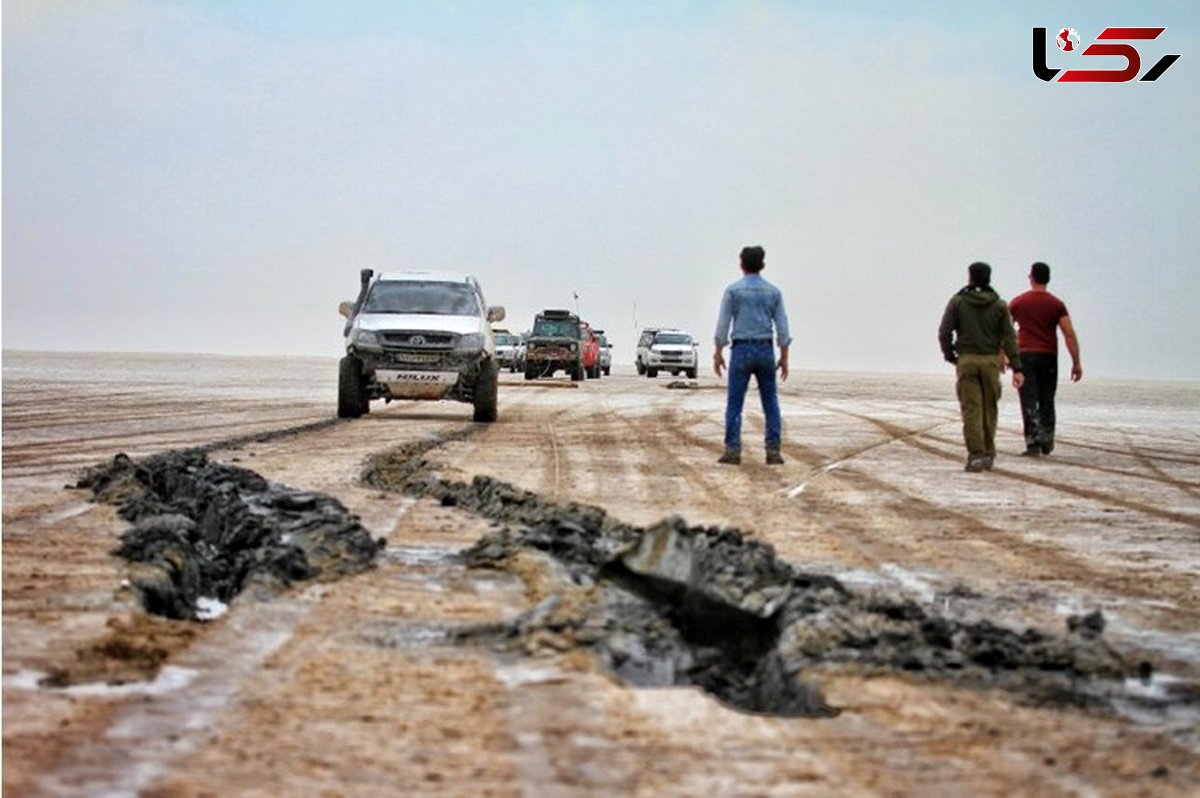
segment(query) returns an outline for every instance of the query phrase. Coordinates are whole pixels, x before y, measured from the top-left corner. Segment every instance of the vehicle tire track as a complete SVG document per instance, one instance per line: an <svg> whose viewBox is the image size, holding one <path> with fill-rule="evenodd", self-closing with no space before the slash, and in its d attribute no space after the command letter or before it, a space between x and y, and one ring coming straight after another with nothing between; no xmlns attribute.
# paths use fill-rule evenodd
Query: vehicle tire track
<svg viewBox="0 0 1200 798"><path fill-rule="evenodd" d="M935 550L939 559L970 565L966 570L985 578L995 578L998 570L1003 578L1025 580L1043 584L1087 585L1090 592L1157 602L1165 595L1184 597L1194 594L1194 581L1183 574L1160 573L1148 581L1142 572L1107 567L1089 558L1087 552L1077 553L1054 543L1031 540L1019 532L984 523L968 512L951 509L930 501L895 484L850 466L830 472L829 487L818 486L812 499L818 503L830 501L839 503L835 528L838 534L854 533L854 545L865 556L881 562L895 561L909 563L925 560ZM957 463L959 458L921 441L902 427L858 414L846 413L893 435L894 441ZM846 502L835 495L842 488L873 496L870 502ZM922 544L921 537L937 535L937 547ZM1163 618L1169 620L1182 612L1163 608ZM900 530L916 530L915 538Z"/></svg>
<svg viewBox="0 0 1200 798"><path fill-rule="evenodd" d="M996 467L994 473L1025 483L1051 489L1079 498L1139 513L1160 519L1200 528L1200 515L1180 512L1160 507L1141 501L1126 499L1103 491L1046 479L1042 479L1002 467ZM920 440L908 438L901 442L927 453L955 462L961 461L961 456L947 452ZM1144 475L1119 472L1122 476L1142 478L1173 487L1180 487L1172 482ZM954 441L940 436L924 435L930 440L952 445ZM1084 468L1089 468L1084 464L1071 464ZM1093 470L1105 470L1093 467Z"/></svg>
<svg viewBox="0 0 1200 798"><path fill-rule="evenodd" d="M1067 483L1042 479L998 466L994 472L1022 482L1061 491L1073 496L1191 526L1200 526L1200 516L1158 507L1145 502L1126 499L1106 492ZM916 436L911 435L895 424L860 413L826 407L832 412L859 420L872 425L904 444L941 458L959 463L962 458L959 452L950 453L925 441L932 441L956 448L962 445L960 440L925 432ZM1157 478L1134 472L1106 470L1102 467L1077 464L1083 467L1123 476L1149 480L1175 488L1192 485L1181 480ZM1124 450L1123 455L1130 456L1130 452Z"/></svg>

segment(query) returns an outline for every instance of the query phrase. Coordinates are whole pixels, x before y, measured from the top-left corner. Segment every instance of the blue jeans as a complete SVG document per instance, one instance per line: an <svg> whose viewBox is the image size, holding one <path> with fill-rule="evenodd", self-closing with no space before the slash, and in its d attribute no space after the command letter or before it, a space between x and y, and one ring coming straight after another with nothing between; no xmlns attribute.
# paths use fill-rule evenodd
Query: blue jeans
<svg viewBox="0 0 1200 798"><path fill-rule="evenodd" d="M729 362L728 389L725 422L725 445L729 448L740 449L742 412L751 374L756 380L765 418L765 443L767 448L779 448L781 441L781 417L777 394L775 353L773 343L769 341L759 342L738 342L733 345Z"/></svg>

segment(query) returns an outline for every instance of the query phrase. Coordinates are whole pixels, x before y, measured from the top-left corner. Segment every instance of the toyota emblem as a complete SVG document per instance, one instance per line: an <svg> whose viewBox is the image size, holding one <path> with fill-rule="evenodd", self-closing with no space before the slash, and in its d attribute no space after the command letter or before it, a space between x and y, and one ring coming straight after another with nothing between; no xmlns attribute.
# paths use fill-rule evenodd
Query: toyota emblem
<svg viewBox="0 0 1200 798"><path fill-rule="evenodd" d="M410 338L410 343L417 346L423 346L426 342L424 336L420 335L415 335Z"/></svg>

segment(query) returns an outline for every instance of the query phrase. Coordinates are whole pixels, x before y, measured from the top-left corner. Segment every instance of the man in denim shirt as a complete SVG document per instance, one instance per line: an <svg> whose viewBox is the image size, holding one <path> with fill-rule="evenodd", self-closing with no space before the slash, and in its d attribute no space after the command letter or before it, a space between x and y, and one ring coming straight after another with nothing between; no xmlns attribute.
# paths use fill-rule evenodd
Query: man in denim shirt
<svg viewBox="0 0 1200 798"><path fill-rule="evenodd" d="M772 465L781 464L781 419L775 375L776 367L784 381L788 375L788 351L791 340L781 292L759 275L765 264L765 252L761 246L745 247L740 254L740 263L744 277L725 289L715 335L714 372L720 377L726 365L722 351L732 338L725 423L725 452L718 462L725 464L741 464L741 424L743 407L751 375L756 378L765 418L766 463ZM778 365L775 360L774 341L778 342L780 350Z"/></svg>

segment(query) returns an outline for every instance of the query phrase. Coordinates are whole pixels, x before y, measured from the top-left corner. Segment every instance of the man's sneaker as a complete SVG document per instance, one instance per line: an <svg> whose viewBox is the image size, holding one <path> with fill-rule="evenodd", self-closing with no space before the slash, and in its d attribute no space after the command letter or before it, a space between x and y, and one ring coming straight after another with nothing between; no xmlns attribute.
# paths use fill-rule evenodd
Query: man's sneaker
<svg viewBox="0 0 1200 798"><path fill-rule="evenodd" d="M977 472L981 472L985 469L986 455L970 455L964 469L965 471L974 473Z"/></svg>
<svg viewBox="0 0 1200 798"><path fill-rule="evenodd" d="M988 471L993 470L994 465L995 457L994 455L985 455L984 458L983 468Z"/></svg>
<svg viewBox="0 0 1200 798"><path fill-rule="evenodd" d="M739 465L741 462L741 453L739 449L727 447L723 455L719 458L718 463L723 464L728 464Z"/></svg>
<svg viewBox="0 0 1200 798"><path fill-rule="evenodd" d="M766 448L766 464L771 465L780 465L784 464L784 460L781 455L779 448L772 448Z"/></svg>

